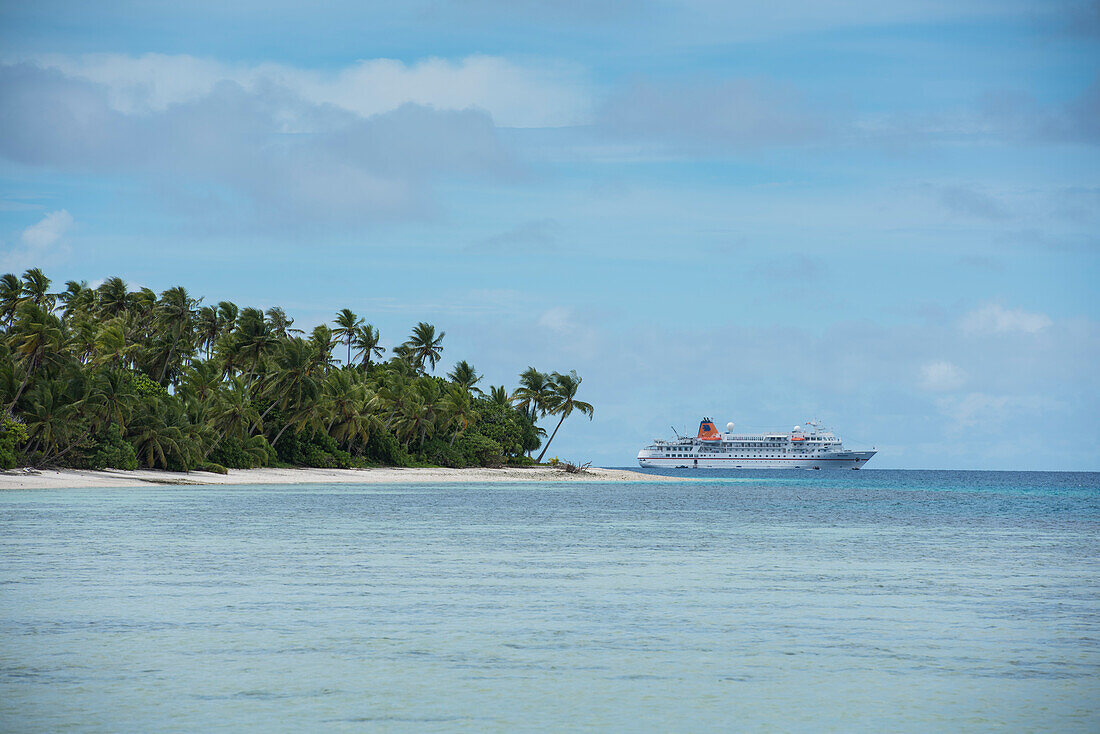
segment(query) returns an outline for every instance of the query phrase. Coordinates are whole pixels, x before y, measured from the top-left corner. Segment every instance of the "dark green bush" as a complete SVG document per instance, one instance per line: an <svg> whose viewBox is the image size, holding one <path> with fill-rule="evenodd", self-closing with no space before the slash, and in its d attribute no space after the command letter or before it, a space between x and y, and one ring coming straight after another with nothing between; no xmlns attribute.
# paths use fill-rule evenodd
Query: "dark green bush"
<svg viewBox="0 0 1100 734"><path fill-rule="evenodd" d="M417 458L423 463L454 468L465 468L468 464L460 447L450 446L447 442L440 439L431 439L426 441L424 447L419 453Z"/></svg>
<svg viewBox="0 0 1100 734"><path fill-rule="evenodd" d="M120 427L114 423L110 423L94 437L92 450L86 454L84 464L86 468L101 470L110 468L114 469L133 470L138 468L138 460L133 445L124 439Z"/></svg>
<svg viewBox="0 0 1100 734"><path fill-rule="evenodd" d="M351 456L346 452L338 448L336 441L327 434L312 430L306 430L298 433L287 431L281 436L274 447L279 461L296 466L323 468L351 468Z"/></svg>
<svg viewBox="0 0 1100 734"><path fill-rule="evenodd" d="M455 447L462 455L468 466L500 466L504 461L501 445L496 441L477 432L468 432L458 437L455 443Z"/></svg>
<svg viewBox="0 0 1100 734"><path fill-rule="evenodd" d="M14 469L18 463L16 450L26 442L27 436L27 431L24 424L9 417L4 417L0 425L0 469Z"/></svg>

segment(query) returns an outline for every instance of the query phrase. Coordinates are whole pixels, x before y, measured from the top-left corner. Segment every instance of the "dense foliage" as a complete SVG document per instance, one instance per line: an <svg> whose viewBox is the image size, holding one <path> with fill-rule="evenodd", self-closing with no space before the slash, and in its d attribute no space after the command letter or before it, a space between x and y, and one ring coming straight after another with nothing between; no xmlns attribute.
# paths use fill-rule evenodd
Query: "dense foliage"
<svg viewBox="0 0 1100 734"><path fill-rule="evenodd" d="M427 373L441 360L445 333L422 321L386 362L378 330L348 309L341 309L331 325L319 324L307 336L282 309L241 308L229 301L205 306L180 286L157 294L148 289L132 291L116 276L94 288L71 280L62 292L50 292L50 280L37 268L0 277L0 397L5 407L0 426L0 470L18 466L133 469L139 467L218 470L278 465L325 467L432 464L458 467L528 462L546 434L535 422L547 415L559 416L550 440L574 409L592 417L592 405L575 400L580 379L575 372L543 374L531 367L520 375L520 387L510 393L501 385L485 393L477 386L482 378L467 361L459 361L445 379Z"/></svg>

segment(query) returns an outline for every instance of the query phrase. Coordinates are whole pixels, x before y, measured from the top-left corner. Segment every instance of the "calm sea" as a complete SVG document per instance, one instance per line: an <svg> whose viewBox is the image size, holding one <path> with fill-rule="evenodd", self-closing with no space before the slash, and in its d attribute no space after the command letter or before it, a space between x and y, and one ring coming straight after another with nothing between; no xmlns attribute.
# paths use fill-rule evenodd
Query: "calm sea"
<svg viewBox="0 0 1100 734"><path fill-rule="evenodd" d="M0 728L6 731L426 731L601 730L628 731L1100 731L1100 473L864 472L703 473L689 483L185 487L0 492Z"/></svg>

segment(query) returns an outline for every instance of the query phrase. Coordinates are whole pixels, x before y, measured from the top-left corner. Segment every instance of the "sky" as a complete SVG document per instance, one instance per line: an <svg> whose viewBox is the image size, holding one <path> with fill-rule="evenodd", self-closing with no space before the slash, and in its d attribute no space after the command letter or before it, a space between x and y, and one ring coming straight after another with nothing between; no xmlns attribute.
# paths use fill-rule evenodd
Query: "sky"
<svg viewBox="0 0 1100 734"><path fill-rule="evenodd" d="M56 283L121 276L133 287L184 287L205 302L283 308L308 330L347 306L380 329L385 346L397 345L421 319L446 332L442 374L461 358L471 361L490 384L512 387L526 366L581 374L580 398L595 404L595 419L567 419L548 455L610 466L631 466L639 449L653 438L694 431L703 415L744 430L785 429L817 417L851 446L879 450L868 468L1100 470L1100 397L1100 2L986 0L774 0L768 3L697 0L411 0L407 2L4 2L0 3L0 273L41 266Z"/></svg>

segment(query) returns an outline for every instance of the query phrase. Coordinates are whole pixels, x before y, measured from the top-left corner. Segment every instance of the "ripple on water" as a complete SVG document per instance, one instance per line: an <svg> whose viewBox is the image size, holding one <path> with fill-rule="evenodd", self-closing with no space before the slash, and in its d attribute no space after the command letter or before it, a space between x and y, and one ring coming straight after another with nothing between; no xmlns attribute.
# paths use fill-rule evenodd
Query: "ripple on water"
<svg viewBox="0 0 1100 734"><path fill-rule="evenodd" d="M929 472L861 472L848 475L702 477L692 483L365 487L224 487L0 493L0 556L0 716L8 728L21 731L254 729L274 720L287 729L380 727L412 730L595 729L726 730L730 728L939 730L986 729L1093 731L1100 729L1100 485L1096 475Z"/></svg>

